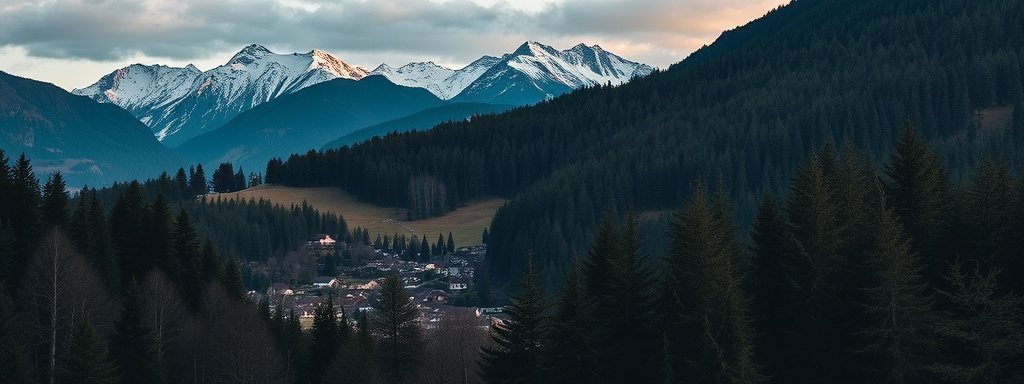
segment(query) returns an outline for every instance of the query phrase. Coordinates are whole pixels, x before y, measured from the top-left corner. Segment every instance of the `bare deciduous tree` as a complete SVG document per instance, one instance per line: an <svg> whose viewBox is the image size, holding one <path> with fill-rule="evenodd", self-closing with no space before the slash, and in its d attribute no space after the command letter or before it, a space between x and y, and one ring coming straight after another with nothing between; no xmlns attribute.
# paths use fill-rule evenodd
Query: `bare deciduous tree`
<svg viewBox="0 0 1024 384"><path fill-rule="evenodd" d="M479 350L487 341L488 329L486 323L482 323L472 308L447 308L437 327L428 333L428 356L426 366L426 381L439 384L458 383L465 384L481 382L476 370L477 364L476 359L479 355Z"/></svg>
<svg viewBox="0 0 1024 384"><path fill-rule="evenodd" d="M177 288L161 271L153 269L148 275L143 286L149 316L153 329L159 359L163 361L164 355L169 348L167 344L172 343L180 338L187 315L187 311L178 293Z"/></svg>
<svg viewBox="0 0 1024 384"><path fill-rule="evenodd" d="M54 228L45 235L34 254L24 280L22 295L25 314L21 317L26 323L26 332L35 353L46 357L45 382L53 383L57 360L71 336L75 325L86 314L95 326L97 333L104 334L110 331L116 312L102 281L81 254L74 249L72 241L62 229Z"/></svg>

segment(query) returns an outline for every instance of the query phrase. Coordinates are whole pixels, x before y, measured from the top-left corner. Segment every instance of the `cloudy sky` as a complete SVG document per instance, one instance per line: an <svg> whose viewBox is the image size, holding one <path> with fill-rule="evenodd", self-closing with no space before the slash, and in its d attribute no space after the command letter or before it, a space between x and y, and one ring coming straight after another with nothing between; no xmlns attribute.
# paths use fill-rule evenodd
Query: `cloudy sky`
<svg viewBox="0 0 1024 384"><path fill-rule="evenodd" d="M595 44L628 59L665 69L702 45L711 43L722 31L741 25L788 1L782 0L0 0L0 71L53 83L67 89L86 87L104 74L133 63L181 66L191 63L204 70L223 64L235 53L248 44L259 43L278 53L307 52L317 47L347 62L371 69L383 62L396 67L412 61L430 61L456 69L484 55L500 56L530 39L565 50L579 43Z"/></svg>

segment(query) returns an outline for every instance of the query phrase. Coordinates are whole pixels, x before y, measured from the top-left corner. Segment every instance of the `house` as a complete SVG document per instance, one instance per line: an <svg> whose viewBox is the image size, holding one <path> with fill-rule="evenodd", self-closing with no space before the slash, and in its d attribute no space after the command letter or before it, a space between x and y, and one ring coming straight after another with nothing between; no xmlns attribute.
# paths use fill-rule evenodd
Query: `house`
<svg viewBox="0 0 1024 384"><path fill-rule="evenodd" d="M268 296L280 297L281 296L289 296L295 294L291 287L286 284L282 283L274 283L271 287L268 293Z"/></svg>
<svg viewBox="0 0 1024 384"><path fill-rule="evenodd" d="M449 295L445 291L441 290L432 290L423 298L422 302L435 303L444 303L448 299Z"/></svg>
<svg viewBox="0 0 1024 384"><path fill-rule="evenodd" d="M379 283L375 280L370 280L370 281L364 284L355 285L353 289L362 290L374 290L378 288L379 288Z"/></svg>
<svg viewBox="0 0 1024 384"><path fill-rule="evenodd" d="M464 290L468 289L469 285L469 281L464 278L452 278L449 282L449 290L455 291L458 290Z"/></svg>
<svg viewBox="0 0 1024 384"><path fill-rule="evenodd" d="M328 246L333 246L336 244L336 240L335 240L326 234L319 234L311 241L316 243L321 246L327 247Z"/></svg>
<svg viewBox="0 0 1024 384"><path fill-rule="evenodd" d="M313 279L313 286L317 288L336 288L340 286L340 282L337 278L328 276L321 276Z"/></svg>

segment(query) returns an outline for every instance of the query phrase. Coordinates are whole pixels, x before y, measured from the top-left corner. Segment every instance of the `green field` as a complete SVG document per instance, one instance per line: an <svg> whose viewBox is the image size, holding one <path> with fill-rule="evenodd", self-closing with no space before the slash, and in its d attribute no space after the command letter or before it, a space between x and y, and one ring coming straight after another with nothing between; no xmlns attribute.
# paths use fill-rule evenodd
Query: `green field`
<svg viewBox="0 0 1024 384"><path fill-rule="evenodd" d="M338 188L305 188L263 185L233 193L208 195L208 199L263 199L285 206L299 204L303 201L321 211L326 211L342 215L350 229L358 226L369 230L372 240L378 235L409 234L411 229L419 236L425 235L431 243L436 242L439 232L445 237L451 232L457 246L480 244L483 229L489 226L496 210L506 201L500 198L491 198L476 200L441 217L420 220L406 221L406 209L383 207L359 201L356 197Z"/></svg>

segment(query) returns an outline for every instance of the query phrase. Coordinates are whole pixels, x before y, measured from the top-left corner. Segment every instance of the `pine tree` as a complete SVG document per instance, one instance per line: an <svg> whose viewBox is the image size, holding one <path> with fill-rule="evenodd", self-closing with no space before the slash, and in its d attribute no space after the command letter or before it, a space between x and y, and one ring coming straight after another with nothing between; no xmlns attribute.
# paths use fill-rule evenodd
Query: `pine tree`
<svg viewBox="0 0 1024 384"><path fill-rule="evenodd" d="M404 383L414 379L424 358L425 344L418 320L419 313L407 292L403 289L401 281L396 273L392 272L382 282L379 293L380 297L371 315L370 326L376 341L377 362L386 381L390 383Z"/></svg>
<svg viewBox="0 0 1024 384"><path fill-rule="evenodd" d="M176 281L182 292L184 301L189 304L192 309L197 309L200 301L201 291L205 281L202 265L202 259L199 248L198 237L187 212L182 207L175 221L174 232L173 251L177 259L177 265L181 267L179 271L168 271L169 276Z"/></svg>
<svg viewBox="0 0 1024 384"><path fill-rule="evenodd" d="M487 245L489 240L489 236L488 229L489 228L485 227L482 234L481 241L482 244Z"/></svg>
<svg viewBox="0 0 1024 384"><path fill-rule="evenodd" d="M8 217L4 218L11 224L15 239L14 250L15 257L11 276L18 276L27 266L28 261L41 234L38 224L39 220L40 192L39 185L30 162L23 153L16 163L11 175L11 194L5 199L8 206Z"/></svg>
<svg viewBox="0 0 1024 384"><path fill-rule="evenodd" d="M606 381L622 383L658 381L653 375L656 371L656 367L651 365L657 353L656 337L651 320L655 318L653 293L651 290L654 286L653 273L646 267L647 257L639 240L637 216L631 207L616 247L617 253L611 255L611 283L604 295L603 310L608 311L600 317L604 327L604 355L601 363L607 374Z"/></svg>
<svg viewBox="0 0 1024 384"><path fill-rule="evenodd" d="M601 381L597 330L595 323L597 316L593 300L587 296L586 289L579 268L574 266L570 268L565 287L556 305L556 309L551 319L551 332L544 353L544 375L549 383L593 383Z"/></svg>
<svg viewBox="0 0 1024 384"><path fill-rule="evenodd" d="M173 178L174 184L176 188L179 195L186 201L190 201L194 196L191 191L188 181L188 175L186 175L185 170L181 166Z"/></svg>
<svg viewBox="0 0 1024 384"><path fill-rule="evenodd" d="M245 293L238 264L234 258L230 258L224 266L224 270L221 276L222 285L223 285L228 295L237 300L241 300L245 298Z"/></svg>
<svg viewBox="0 0 1024 384"><path fill-rule="evenodd" d="M995 269L987 273L982 273L976 261L972 270L965 270L958 260L950 264L950 270L946 276L950 290L940 292L941 296L950 302L952 310L936 324L938 333L943 336L948 346L942 353L948 358L931 367L943 380L951 382L970 383L1019 382L1024 371L1024 300L1016 293L1001 293L997 281L1000 271Z"/></svg>
<svg viewBox="0 0 1024 384"><path fill-rule="evenodd" d="M172 215L163 195L158 195L151 207L152 219L149 221L151 225L147 232L150 246L149 250L151 254L152 263L166 273L170 274L175 273L179 270L178 260L173 255L173 250L172 241L173 237L172 230Z"/></svg>
<svg viewBox="0 0 1024 384"><path fill-rule="evenodd" d="M447 253L452 254L454 254L456 248L452 233L453 232L449 232L447 241L447 245L446 249Z"/></svg>
<svg viewBox="0 0 1024 384"><path fill-rule="evenodd" d="M868 301L864 309L864 328L859 332L865 346L858 350L864 363L861 368L868 373L866 382L913 383L927 381L926 369L932 362L938 345L930 329L936 321L932 311L933 298L919 274L921 267L892 210L887 207L883 199L877 211L878 220L875 250L869 254L869 269L875 273L866 291Z"/></svg>
<svg viewBox="0 0 1024 384"><path fill-rule="evenodd" d="M764 356L774 359L787 353L789 347L788 336L785 331L790 325L792 314L787 311L788 306L786 301L795 288L789 278L788 269L790 261L786 259L792 253L788 249L789 234L786 229L785 219L773 195L769 191L764 197L758 209L751 233L752 272L748 282L755 293L752 312L760 315L758 322L762 340L761 345ZM769 369L777 368L772 365Z"/></svg>
<svg viewBox="0 0 1024 384"><path fill-rule="evenodd" d="M613 260L621 254L619 236L610 213L606 212L595 237L594 244L588 252L583 267L583 275L588 296L597 299L599 306L604 305L607 296L611 295L618 287L614 286L613 274L615 269Z"/></svg>
<svg viewBox="0 0 1024 384"><path fill-rule="evenodd" d="M139 279L144 278L153 264L149 250L148 237L146 231L150 226L151 214L148 207L144 202L142 187L138 182L133 180L125 190L118 198L111 212L109 225L116 256L126 283L133 278Z"/></svg>
<svg viewBox="0 0 1024 384"><path fill-rule="evenodd" d="M110 348L111 355L121 368L124 382L129 383L163 383L163 374L152 327L147 318L148 309L142 291L137 281L133 279L126 289L122 299L122 309L120 319L116 322Z"/></svg>
<svg viewBox="0 0 1024 384"><path fill-rule="evenodd" d="M902 136L894 144L894 151L884 169L886 180L886 192L891 206L911 243L910 251L926 258L925 276L931 281L938 281L948 261L942 258L939 247L941 243L940 239L943 229L943 218L948 189L946 172L938 154L918 137L915 129L908 118L905 124Z"/></svg>
<svg viewBox="0 0 1024 384"><path fill-rule="evenodd" d="M543 353L549 330L548 319L544 314L548 306L538 281L539 277L533 270L531 253L527 258L527 264L520 286L521 293L510 298L512 303L505 310L508 320L492 325L490 335L492 345L481 348L480 373L487 383L537 383L543 379Z"/></svg>
<svg viewBox="0 0 1024 384"><path fill-rule="evenodd" d="M63 384L116 384L121 382L121 375L117 366L109 357L106 344L97 335L87 316L83 317L75 328L68 347L62 358L58 374L60 378L59 382Z"/></svg>
<svg viewBox="0 0 1024 384"><path fill-rule="evenodd" d="M16 318L14 305L5 290L0 289L0 384L23 384L36 382L32 376L32 370L25 347L19 339L20 329L21 327Z"/></svg>
<svg viewBox="0 0 1024 384"><path fill-rule="evenodd" d="M665 322L662 328L667 330L668 353L677 363L666 370L679 376L682 381L705 382L734 382L749 383L765 381L753 359L754 331L747 313L747 299L742 291L740 281L732 264L737 252L731 220L727 214L724 202L709 203L699 182L686 208L676 213L670 229L671 246L666 262L666 271L661 290Z"/></svg>
<svg viewBox="0 0 1024 384"><path fill-rule="evenodd" d="M429 261L432 255L431 249L425 235L420 239L422 240L419 248L420 254L420 261L425 263Z"/></svg>
<svg viewBox="0 0 1024 384"><path fill-rule="evenodd" d="M193 195L205 195L208 191L206 176L201 164L197 164L195 170L190 179L190 185L191 191Z"/></svg>
<svg viewBox="0 0 1024 384"><path fill-rule="evenodd" d="M837 280L842 268L847 265L845 260L840 259L839 251L845 245L838 219L838 207L831 179L833 174L826 173L826 159L813 155L810 164L799 169L790 186L790 196L785 208L789 232L792 237L792 254L786 258L788 266L787 280L791 282L794 289L786 298L786 306L782 311L791 315L787 331L790 335L788 353L774 357L778 367L777 380L811 382L828 381L844 365L850 361L849 350L850 346L837 342L841 326L849 320L836 315L835 307L850 303L840 303L841 286L847 282Z"/></svg>
<svg viewBox="0 0 1024 384"><path fill-rule="evenodd" d="M60 172L52 173L43 188L43 197L41 203L41 220L45 228L56 226L66 228L68 224L70 215L69 198L66 189L66 185Z"/></svg>
<svg viewBox="0 0 1024 384"><path fill-rule="evenodd" d="M92 190L89 206L89 221L93 235L92 237L94 249L85 255L92 257L91 262L104 280L111 291L121 286L121 277L122 273L119 268L116 258L112 239L107 219L95 190Z"/></svg>
<svg viewBox="0 0 1024 384"><path fill-rule="evenodd" d="M217 281L221 278L222 269L219 256L218 256L211 240L207 239L204 245L201 253L202 267L201 277L203 282L206 283Z"/></svg>
<svg viewBox="0 0 1024 384"><path fill-rule="evenodd" d="M328 298L328 301L320 304L314 312L314 316L312 328L310 335L311 339L310 350L311 362L311 383L321 383L324 372L332 362L341 344L339 326L336 315L337 315L332 298Z"/></svg>

